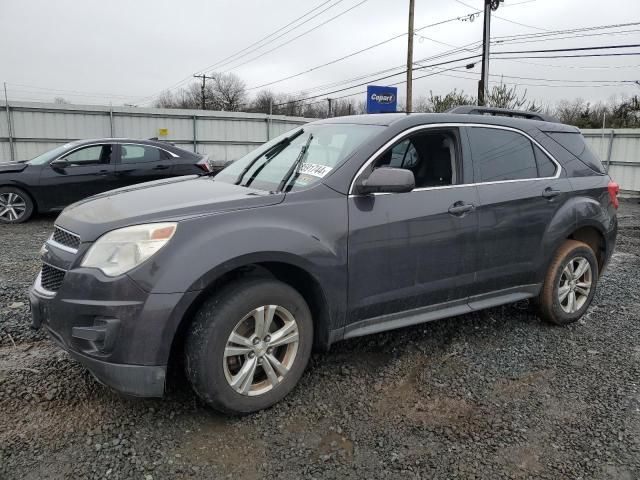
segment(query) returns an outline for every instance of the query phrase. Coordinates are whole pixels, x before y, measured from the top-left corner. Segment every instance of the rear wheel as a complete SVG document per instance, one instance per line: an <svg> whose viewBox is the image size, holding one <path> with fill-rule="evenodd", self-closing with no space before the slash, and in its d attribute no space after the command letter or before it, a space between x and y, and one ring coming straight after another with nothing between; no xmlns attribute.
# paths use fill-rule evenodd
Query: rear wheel
<svg viewBox="0 0 640 480"><path fill-rule="evenodd" d="M557 251L548 270L538 302L538 313L541 318L552 323L564 325L577 321L585 313L593 298L598 277L598 264L594 252L586 243L568 239Z"/></svg>
<svg viewBox="0 0 640 480"><path fill-rule="evenodd" d="M32 215L34 209L34 205L29 195L20 189L12 187L0 187L0 223L21 223L27 221Z"/></svg>
<svg viewBox="0 0 640 480"><path fill-rule="evenodd" d="M204 304L197 314L187 336L185 349L186 373L196 393L210 406L225 413L244 414L269 407L283 398L295 387L305 368L311 352L313 329L310 311L302 296L287 284L273 280L262 279L232 284Z"/></svg>

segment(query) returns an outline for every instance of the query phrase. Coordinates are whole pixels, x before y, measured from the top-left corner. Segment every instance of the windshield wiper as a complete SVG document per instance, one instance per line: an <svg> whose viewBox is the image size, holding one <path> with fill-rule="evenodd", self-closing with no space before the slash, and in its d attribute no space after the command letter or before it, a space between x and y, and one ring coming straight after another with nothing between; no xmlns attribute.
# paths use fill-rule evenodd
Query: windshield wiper
<svg viewBox="0 0 640 480"><path fill-rule="evenodd" d="M298 169L299 165L301 165L308 151L311 142L314 134L310 133L306 143L302 148L298 156L279 184L276 192L281 192L287 185L294 172Z"/></svg>
<svg viewBox="0 0 640 480"><path fill-rule="evenodd" d="M265 157L267 158L265 162L262 166L263 167L279 154L284 148L290 144L292 140L293 140L299 136L304 132L304 128L299 130L290 136L283 139L275 144L261 155L257 157L253 160L243 169L235 180L234 184L239 185L244 177L247 173L255 164L260 158Z"/></svg>

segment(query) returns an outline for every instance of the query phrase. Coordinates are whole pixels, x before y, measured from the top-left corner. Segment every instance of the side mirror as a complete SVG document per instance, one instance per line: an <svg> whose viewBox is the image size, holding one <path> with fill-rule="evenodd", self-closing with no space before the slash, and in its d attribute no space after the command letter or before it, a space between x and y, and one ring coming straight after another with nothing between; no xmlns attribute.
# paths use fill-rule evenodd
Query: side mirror
<svg viewBox="0 0 640 480"><path fill-rule="evenodd" d="M410 170L397 168L381 167L376 169L364 180L356 187L358 193L362 194L379 193L404 193L412 191L415 187L415 181L414 174Z"/></svg>
<svg viewBox="0 0 640 480"><path fill-rule="evenodd" d="M54 169L64 169L68 167L69 166L69 162L67 160L63 159L57 159L50 163L50 167Z"/></svg>

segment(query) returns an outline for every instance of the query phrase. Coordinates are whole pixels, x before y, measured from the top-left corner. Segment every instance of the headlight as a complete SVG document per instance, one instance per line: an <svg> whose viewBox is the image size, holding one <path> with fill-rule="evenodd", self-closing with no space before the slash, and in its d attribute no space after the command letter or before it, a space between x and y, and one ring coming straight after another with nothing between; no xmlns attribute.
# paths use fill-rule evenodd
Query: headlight
<svg viewBox="0 0 640 480"><path fill-rule="evenodd" d="M82 262L81 266L99 268L105 275L113 277L123 274L144 262L167 244L174 234L177 227L177 223L155 223L121 228L107 233L98 239L90 249Z"/></svg>

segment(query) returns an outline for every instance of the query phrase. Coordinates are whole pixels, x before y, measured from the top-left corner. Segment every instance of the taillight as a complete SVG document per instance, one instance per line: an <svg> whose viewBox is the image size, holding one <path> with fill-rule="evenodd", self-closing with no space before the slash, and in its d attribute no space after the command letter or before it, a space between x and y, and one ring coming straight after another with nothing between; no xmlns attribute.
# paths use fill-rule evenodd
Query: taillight
<svg viewBox="0 0 640 480"><path fill-rule="evenodd" d="M205 156L205 158L203 158L199 161L196 164L197 167L201 168L204 172L208 173L212 171L208 162L208 160Z"/></svg>
<svg viewBox="0 0 640 480"><path fill-rule="evenodd" d="M611 180L608 184L608 190L611 201L614 207L614 208L618 209L619 205L618 195L619 191L619 186L616 182L612 181Z"/></svg>

